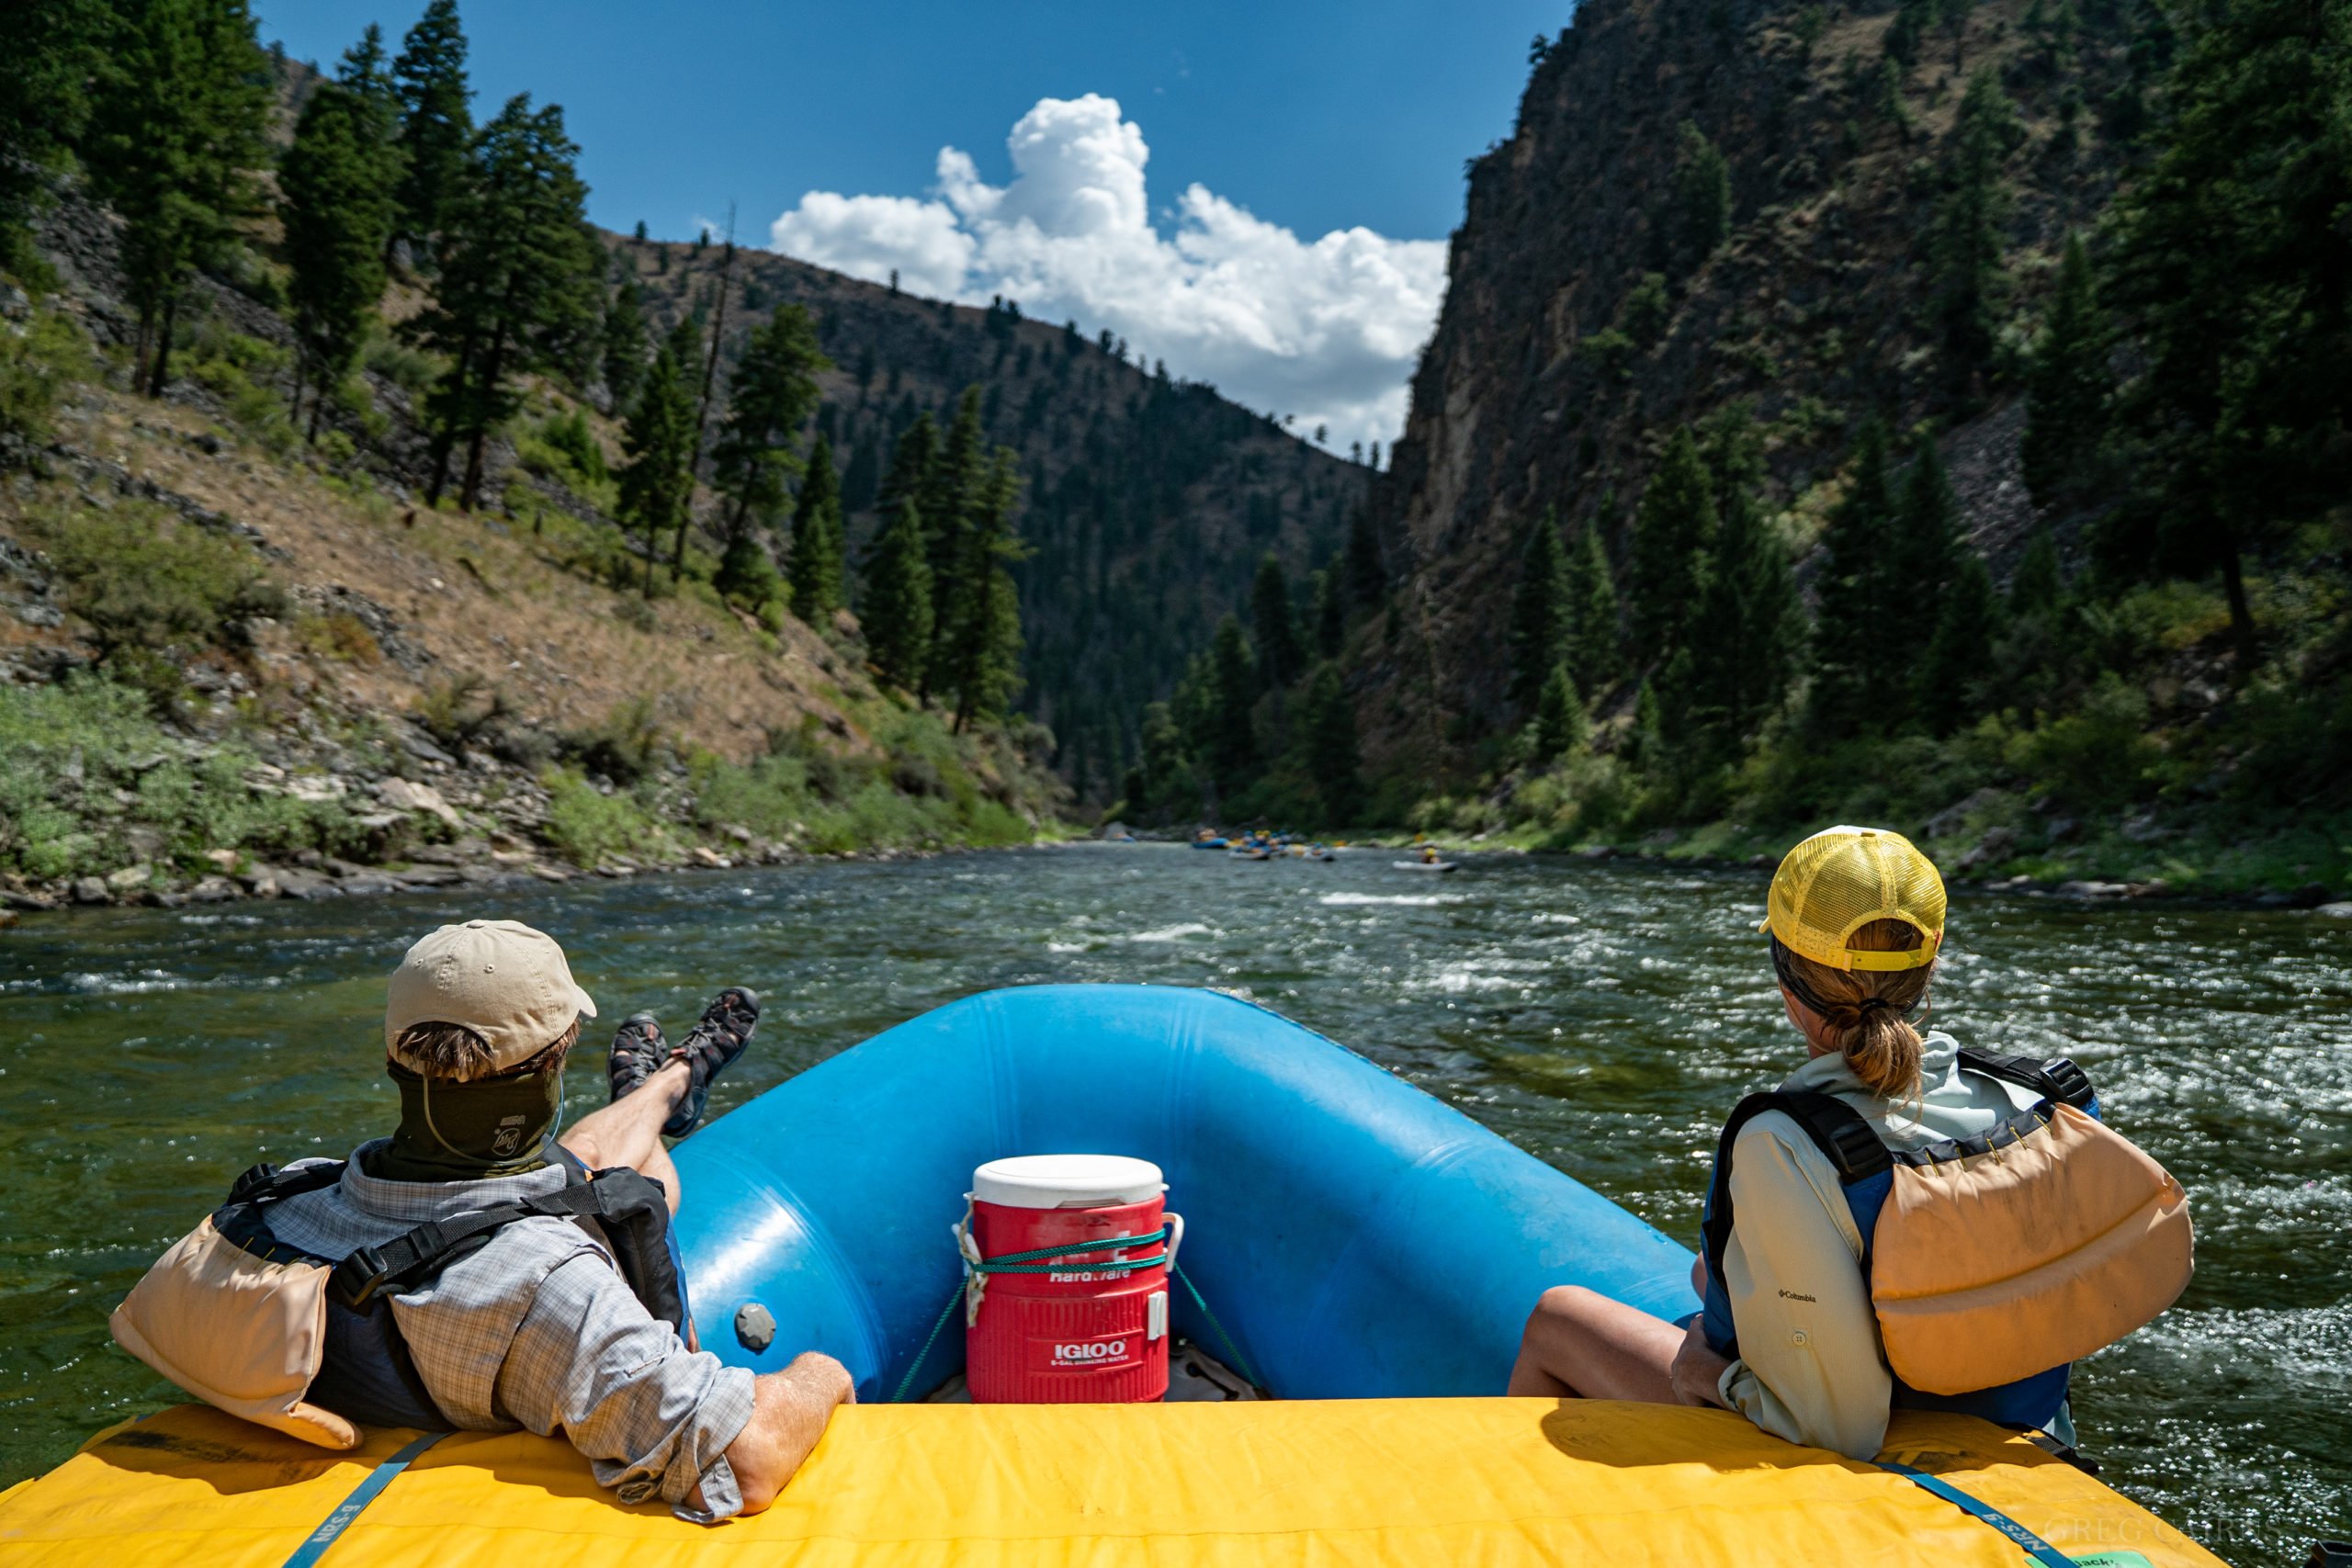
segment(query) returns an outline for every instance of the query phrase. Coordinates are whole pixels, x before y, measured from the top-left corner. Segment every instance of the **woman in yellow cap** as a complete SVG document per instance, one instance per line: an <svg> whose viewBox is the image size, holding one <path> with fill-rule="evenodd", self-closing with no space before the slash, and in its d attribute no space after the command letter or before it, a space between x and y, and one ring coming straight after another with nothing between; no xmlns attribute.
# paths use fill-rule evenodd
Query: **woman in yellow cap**
<svg viewBox="0 0 2352 1568"><path fill-rule="evenodd" d="M1576 1286L1547 1291L1528 1322L1509 1392L1726 1406L1784 1438L1868 1461L1879 1451L1894 1407L1934 1408L1973 1414L2073 1445L2067 1361L2160 1312L2187 1280L2188 1215L2178 1190L2154 1163L2098 1125L2091 1085L2075 1066L1963 1050L1951 1035L1917 1029L1944 931L1946 892L1933 863L1899 834L1840 826L1806 839L1778 867L1763 926L1788 1019L1805 1043L1809 1059L1775 1091L1744 1100L1723 1133L1708 1205L1705 1253L1692 1271L1705 1310L1674 1324ZM1936 1393L1899 1378L1888 1356L1910 1348L1874 1309L1873 1273L1903 1234L1939 1269L1968 1277L1928 1284L1926 1296L1967 1308L1935 1319L1905 1367ZM2083 1209L2044 1145L2055 1138L2102 1142L2106 1182L2147 1236L2126 1258L2112 1257L2115 1219ZM2132 1307L2090 1329L2064 1292L2088 1282ZM1930 1244L1917 1213L1959 1187L1986 1180L2008 1183L1999 1194L1973 1190L1941 1215L1947 1229ZM2043 1258L2011 1267L2021 1230L2058 1238ZM2050 1277L2009 1294L1970 1288L1972 1280L2037 1277ZM2033 1219L1989 1235L1973 1216L1993 1211ZM1988 1178L1982 1156L2025 1144L2036 1158L2008 1158Z"/></svg>

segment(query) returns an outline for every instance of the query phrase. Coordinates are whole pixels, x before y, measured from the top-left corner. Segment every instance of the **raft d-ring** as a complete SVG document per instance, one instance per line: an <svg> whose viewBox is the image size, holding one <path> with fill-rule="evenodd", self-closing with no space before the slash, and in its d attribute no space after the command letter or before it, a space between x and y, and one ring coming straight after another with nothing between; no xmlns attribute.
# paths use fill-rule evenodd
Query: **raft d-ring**
<svg viewBox="0 0 2352 1568"><path fill-rule="evenodd" d="M956 1240L958 1253L964 1266L967 1328L976 1327L984 1297L988 1276L980 1267L984 1259L971 1233L973 1215L973 1194L967 1192L967 1212L962 1220L951 1224L951 1233Z"/></svg>

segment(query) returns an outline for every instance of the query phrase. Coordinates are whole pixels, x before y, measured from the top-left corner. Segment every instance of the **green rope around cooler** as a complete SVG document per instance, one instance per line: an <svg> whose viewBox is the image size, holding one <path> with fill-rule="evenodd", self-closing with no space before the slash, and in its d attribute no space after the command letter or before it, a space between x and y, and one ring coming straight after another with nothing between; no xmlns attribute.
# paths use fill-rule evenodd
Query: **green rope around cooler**
<svg viewBox="0 0 2352 1568"><path fill-rule="evenodd" d="M966 1260L967 1270L988 1274L1030 1274L1068 1271L1063 1264L1042 1260L1064 1258L1080 1253L1114 1250L1125 1247L1158 1244L1163 1248L1159 1255L1145 1258L1103 1260L1084 1265L1087 1272L1125 1272L1159 1266L1169 1261L1164 1249L1174 1227L1163 1226L1159 1232L1031 1249L974 1263ZM966 1291L959 1281L889 1401L902 1404ZM1263 1388L1229 1335L1180 1265L1170 1264L1170 1271L1182 1283L1232 1358L1233 1363L1254 1388Z"/></svg>

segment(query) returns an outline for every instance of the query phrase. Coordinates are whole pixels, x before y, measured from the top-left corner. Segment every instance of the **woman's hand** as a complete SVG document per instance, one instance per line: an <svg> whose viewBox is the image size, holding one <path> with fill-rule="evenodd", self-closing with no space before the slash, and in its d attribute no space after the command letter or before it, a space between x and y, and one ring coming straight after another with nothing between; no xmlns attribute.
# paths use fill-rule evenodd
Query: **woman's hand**
<svg viewBox="0 0 2352 1568"><path fill-rule="evenodd" d="M1719 1393L1720 1379L1732 1363L1713 1350L1704 1337L1702 1317L1693 1317L1687 1328L1682 1344L1672 1361L1669 1375L1677 1403L1689 1405L1721 1407Z"/></svg>

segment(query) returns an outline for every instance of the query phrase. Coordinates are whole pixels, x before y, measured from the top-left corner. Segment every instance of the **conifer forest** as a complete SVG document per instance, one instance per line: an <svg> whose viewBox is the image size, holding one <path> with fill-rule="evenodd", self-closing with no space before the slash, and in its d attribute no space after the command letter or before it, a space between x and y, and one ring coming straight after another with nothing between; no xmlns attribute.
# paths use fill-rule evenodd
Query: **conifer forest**
<svg viewBox="0 0 2352 1568"><path fill-rule="evenodd" d="M244 0L51 0L0 14L0 429L18 731L36 701L189 731L303 728L268 700L254 626L300 627L295 659L408 682L344 702L346 750L421 724L443 750L505 750L522 794L571 801L578 861L717 847L727 823L643 781L791 776L755 839L858 797L940 802L960 828L842 827L837 842L947 842L989 808L1054 830L1239 823L1747 859L1808 826L1871 817L1911 830L1955 875L2301 896L2352 881L2352 6L2342 0L1595 0L1532 44L1513 131L1469 161L1448 296L1389 453L1339 457L1084 328L868 285L709 231L684 244L593 227L576 145L557 104L475 94L457 0L435 0L400 38L372 27L324 67L266 50ZM579 613L701 670L728 719L616 675L540 715L495 658L401 661L397 595L359 580L309 585L221 507L98 471L141 441L209 442L174 408L389 534L445 552L427 574L504 606L483 550L594 591ZM28 883L153 860L28 776L1 858Z"/></svg>

